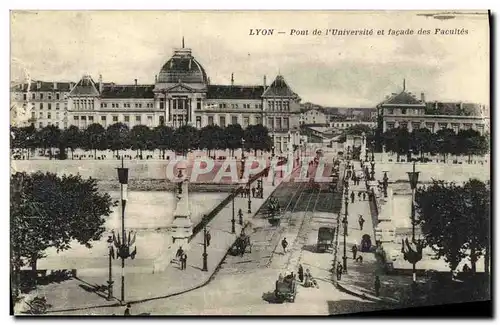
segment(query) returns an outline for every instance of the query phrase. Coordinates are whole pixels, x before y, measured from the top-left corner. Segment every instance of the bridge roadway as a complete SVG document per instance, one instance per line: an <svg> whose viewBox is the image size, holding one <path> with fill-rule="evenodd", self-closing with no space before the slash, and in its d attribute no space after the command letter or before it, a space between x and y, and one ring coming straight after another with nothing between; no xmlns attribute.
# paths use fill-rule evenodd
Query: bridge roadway
<svg viewBox="0 0 500 325"><path fill-rule="evenodd" d="M252 222L251 240L253 244L252 253L247 253L243 256L228 256L210 283L194 291L166 299L156 300L134 305L132 309L133 314L146 313L153 315L325 315L351 313L381 309L379 305L367 302L336 290L331 281L330 267L333 254L318 254L306 244L316 243L317 227L335 224L341 205L341 194L339 190L335 194L326 191L326 184L319 189L309 189L306 183L287 182L280 185L274 194L286 211L282 224L277 228L270 225L265 218L265 212L268 208L268 204L263 205ZM288 270L296 271L298 263L304 265L304 269L309 268L320 285L319 289L299 287L295 303L275 304L266 300L273 295L274 284L278 274ZM289 244L288 253L283 253L280 242L285 235Z"/></svg>
<svg viewBox="0 0 500 325"><path fill-rule="evenodd" d="M258 272L259 270L268 268L277 269L285 269L290 266L291 258L290 254L283 254L281 240L286 237L289 246L287 250L291 251L298 244L299 234L309 228L313 211L333 212L333 193L328 191L329 184L318 182L319 188L313 188L308 181L298 181L299 171L296 171L288 182L283 182L274 192L273 197L277 198L283 210L283 216L279 227L273 226L267 221L267 212L269 208L269 200L264 203L251 221L251 228L248 232L252 245L251 252L247 251L243 256L227 256L215 277L232 274ZM326 166L324 175L329 175L331 171L331 166ZM310 175L314 175L315 167L309 167Z"/></svg>

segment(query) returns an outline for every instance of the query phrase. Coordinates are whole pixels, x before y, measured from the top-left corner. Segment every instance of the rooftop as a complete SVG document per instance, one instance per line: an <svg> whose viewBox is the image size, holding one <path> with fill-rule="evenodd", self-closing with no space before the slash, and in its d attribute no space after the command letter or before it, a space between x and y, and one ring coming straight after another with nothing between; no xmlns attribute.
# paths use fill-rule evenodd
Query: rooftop
<svg viewBox="0 0 500 325"><path fill-rule="evenodd" d="M208 85L207 90L207 99L261 99L264 90L264 86L252 86L230 85Z"/></svg>

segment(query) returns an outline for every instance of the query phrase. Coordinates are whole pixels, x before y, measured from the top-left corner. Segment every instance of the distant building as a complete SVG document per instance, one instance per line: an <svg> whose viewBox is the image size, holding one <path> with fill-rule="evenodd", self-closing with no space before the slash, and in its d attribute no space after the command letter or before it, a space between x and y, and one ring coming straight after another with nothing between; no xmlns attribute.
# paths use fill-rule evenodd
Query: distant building
<svg viewBox="0 0 500 325"><path fill-rule="evenodd" d="M11 100L12 110L16 111L16 116L12 117L15 125L20 126L27 126L32 124L39 129L50 124L63 128L67 127L68 123L68 118L67 114L68 110L68 94L75 83L69 82L46 82L34 80L30 80L27 82L20 83L11 87Z"/></svg>
<svg viewBox="0 0 500 325"><path fill-rule="evenodd" d="M377 127L384 132L393 128L407 128L409 132L419 128L426 128L434 133L442 129L451 129L455 132L465 129L472 129L476 130L481 134L489 132L490 126L490 121L489 112L484 105L456 102L457 103L426 102L424 92L419 99L411 92L407 92L403 84L403 90L399 93L394 93L381 103L377 105L378 123Z"/></svg>
<svg viewBox="0 0 500 325"><path fill-rule="evenodd" d="M324 112L324 110L320 108L315 108L317 109L310 109L301 113L300 116L300 120L299 120L301 125L318 124L327 124L327 116Z"/></svg>
<svg viewBox="0 0 500 325"><path fill-rule="evenodd" d="M299 132L300 98L289 86L282 75L278 75L268 87L265 76L261 85L236 85L232 74L230 85L217 85L211 84L206 72L199 62L193 57L191 49L185 48L183 43L182 48L174 50L173 56L163 65L155 79L155 84L139 84L136 78L132 84L104 83L101 75L96 82L90 75L85 75L76 83L44 82L39 81L15 86L11 88L13 107L26 108L30 117L25 125L33 124L38 128L53 125L65 128L74 125L82 129L93 123L98 123L105 127L118 122L122 122L131 128L136 125L145 125L149 127L164 125L176 128L186 124L199 128L209 125L227 126L231 124L239 124L244 128L253 125L261 124L267 127L272 134L277 152L286 150L290 132L290 140L295 144L299 144Z"/></svg>
<svg viewBox="0 0 500 325"><path fill-rule="evenodd" d="M365 125L370 127L371 128L375 128L376 126L376 122L368 122L358 121L346 120L348 121L344 121L330 122L329 125L330 127L339 130L344 130L349 128L355 125Z"/></svg>

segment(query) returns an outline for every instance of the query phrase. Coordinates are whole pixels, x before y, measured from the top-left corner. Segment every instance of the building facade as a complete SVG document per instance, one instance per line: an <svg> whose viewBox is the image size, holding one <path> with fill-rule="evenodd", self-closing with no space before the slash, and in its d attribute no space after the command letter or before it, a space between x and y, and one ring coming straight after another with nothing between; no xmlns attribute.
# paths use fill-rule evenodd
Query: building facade
<svg viewBox="0 0 500 325"><path fill-rule="evenodd" d="M13 113L12 119L13 125L23 126L32 124L38 128L42 128L48 125L54 125L63 128L67 127L68 119L68 96L71 89L75 84L71 82L53 82L31 81L14 85L11 87L11 110Z"/></svg>
<svg viewBox="0 0 500 325"><path fill-rule="evenodd" d="M327 116L322 110L318 109L308 109L310 110L303 111L300 115L300 125L317 124L327 124L328 118Z"/></svg>
<svg viewBox="0 0 500 325"><path fill-rule="evenodd" d="M442 129L451 129L457 133L460 130L473 129L482 134L489 132L490 126L490 120L489 113L485 106L474 104L457 102L457 103L426 102L424 94L422 92L419 100L412 92L407 92L403 86L403 90L399 93L393 93L377 106L378 122L377 127L384 132L391 129L400 127L405 128L410 132L419 128L428 128L433 134ZM448 109L452 107L457 109Z"/></svg>
<svg viewBox="0 0 500 325"><path fill-rule="evenodd" d="M88 75L83 76L77 83L35 82L13 86L11 90L12 104L16 109L25 108L29 117L23 124L32 124L39 129L51 124L63 128L74 125L82 129L95 122L105 127L120 121L131 128L137 125L145 125L149 127L164 125L175 128L185 125L201 128L208 125L217 125L224 127L233 124L239 124L244 128L253 125L261 124L267 127L273 136L276 150L280 152L286 150L289 139L295 144L299 143L298 131L301 99L289 86L282 75L278 75L268 87L265 76L261 85L235 85L233 75L230 85L212 85L205 70L192 54L191 48L175 49L172 57L163 65L155 79L155 84L138 84L136 79L133 84L104 83L100 75L97 81Z"/></svg>

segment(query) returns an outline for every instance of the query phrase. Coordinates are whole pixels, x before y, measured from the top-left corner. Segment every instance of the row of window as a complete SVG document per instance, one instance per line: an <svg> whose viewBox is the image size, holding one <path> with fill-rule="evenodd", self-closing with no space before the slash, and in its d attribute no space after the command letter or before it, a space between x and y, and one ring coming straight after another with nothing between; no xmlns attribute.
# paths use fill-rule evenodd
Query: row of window
<svg viewBox="0 0 500 325"><path fill-rule="evenodd" d="M289 118L287 117L268 117L268 128L273 129L273 128L276 129L280 130L281 129L288 129L289 127Z"/></svg>
<svg viewBox="0 0 500 325"><path fill-rule="evenodd" d="M49 100L53 100L51 99L55 98L55 100L59 100L61 97L60 93L56 93L55 96L55 97L51 94L53 93L48 93L47 95L47 99ZM44 93L37 93L39 94L38 98L39 100L43 100L44 98ZM32 100L35 100L36 98L36 93L34 92L32 92ZM25 92L23 95L23 100L26 101L27 99L27 95Z"/></svg>
<svg viewBox="0 0 500 325"><path fill-rule="evenodd" d="M229 107L229 104L225 103L207 103L207 108L212 108L217 107L220 109L225 109ZM239 109L240 107L238 103L231 103L230 105L231 109ZM241 105L243 109L249 109L251 108L251 104L249 103L245 103ZM254 108L257 109L262 109L262 104L254 104ZM200 106L196 108L199 109L201 109L201 104Z"/></svg>
<svg viewBox="0 0 500 325"><path fill-rule="evenodd" d="M457 133L461 129L472 129L474 124L468 123L461 124L455 123L451 123L451 129ZM435 129L435 123L425 123L423 127L429 129L433 133ZM411 122L412 130L421 128L421 123L415 122ZM404 128L408 128L408 122L400 122L397 127ZM444 129L448 128L448 123L438 123L439 129ZM395 128L395 122L387 122L387 129L391 129ZM475 126L478 131L484 129L484 126L480 124L476 124Z"/></svg>
<svg viewBox="0 0 500 325"><path fill-rule="evenodd" d="M288 101L269 101L269 110L272 111L288 111L290 110L289 103Z"/></svg>
<svg viewBox="0 0 500 325"><path fill-rule="evenodd" d="M132 107L131 103L126 102L128 103L123 103L123 108L129 108L133 107L137 108L142 108L143 106L143 104L145 104L144 107L148 108L152 108L154 107L153 103L134 103L134 104ZM103 108L108 108L108 103L110 108L120 108L120 103L111 103L101 102L100 107Z"/></svg>
<svg viewBox="0 0 500 325"><path fill-rule="evenodd" d="M59 127L60 123L59 125L59 122L55 122L55 124L51 122L49 122L48 121L47 126L52 125L56 125L54 126ZM44 123L43 122L39 122L39 127L40 129L44 127Z"/></svg>
<svg viewBox="0 0 500 325"><path fill-rule="evenodd" d="M232 124L240 124L244 127L246 127L251 124L250 123L250 117L248 116L244 116L243 119L243 123L239 123L239 121L238 116L232 115L231 117L230 115L231 123ZM217 125L224 127L226 126L226 116L219 116L219 120ZM208 118L208 125L214 125L214 116L209 115ZM259 116L255 116L255 124L261 124L261 117ZM197 116L196 118L197 126L202 124L201 123L201 116Z"/></svg>
<svg viewBox="0 0 500 325"><path fill-rule="evenodd" d="M47 112L46 117L47 119L51 119L52 117L52 116L51 112ZM45 115L44 114L43 112L39 112L39 118L42 119L43 119ZM31 112L31 116L34 120L36 117L35 112ZM59 119L60 116L58 111L55 114L55 118L58 119Z"/></svg>
<svg viewBox="0 0 500 325"><path fill-rule="evenodd" d="M407 113L414 114L418 115L419 110L418 109L414 109L400 108L399 112L403 115L406 115ZM394 108L388 108L387 110L387 114L389 115L393 115L394 113Z"/></svg>
<svg viewBox="0 0 500 325"><path fill-rule="evenodd" d="M94 117L92 116L76 115L72 118L76 121L80 121L78 120L85 121L94 121ZM138 125L142 122L142 118L140 115L136 115L135 118L135 123L136 121ZM130 122L132 116L126 115L123 116L123 121L126 122ZM112 122L119 122L119 117L116 115L111 116ZM100 119L101 122L106 122L107 120L107 116L101 116ZM148 122L152 122L153 118L153 116L147 116L147 120ZM164 117L162 116L159 118L161 119Z"/></svg>
<svg viewBox="0 0 500 325"><path fill-rule="evenodd" d="M51 110L52 108L52 103L46 103L47 110ZM44 103L39 103L39 109L42 110L43 110L45 106ZM55 110L60 110L60 103L55 103ZM34 102L32 106L34 107ZM67 105L64 106L67 107Z"/></svg>
<svg viewBox="0 0 500 325"><path fill-rule="evenodd" d="M79 110L93 110L94 108L94 99L74 99L73 101L73 105L74 109Z"/></svg>

